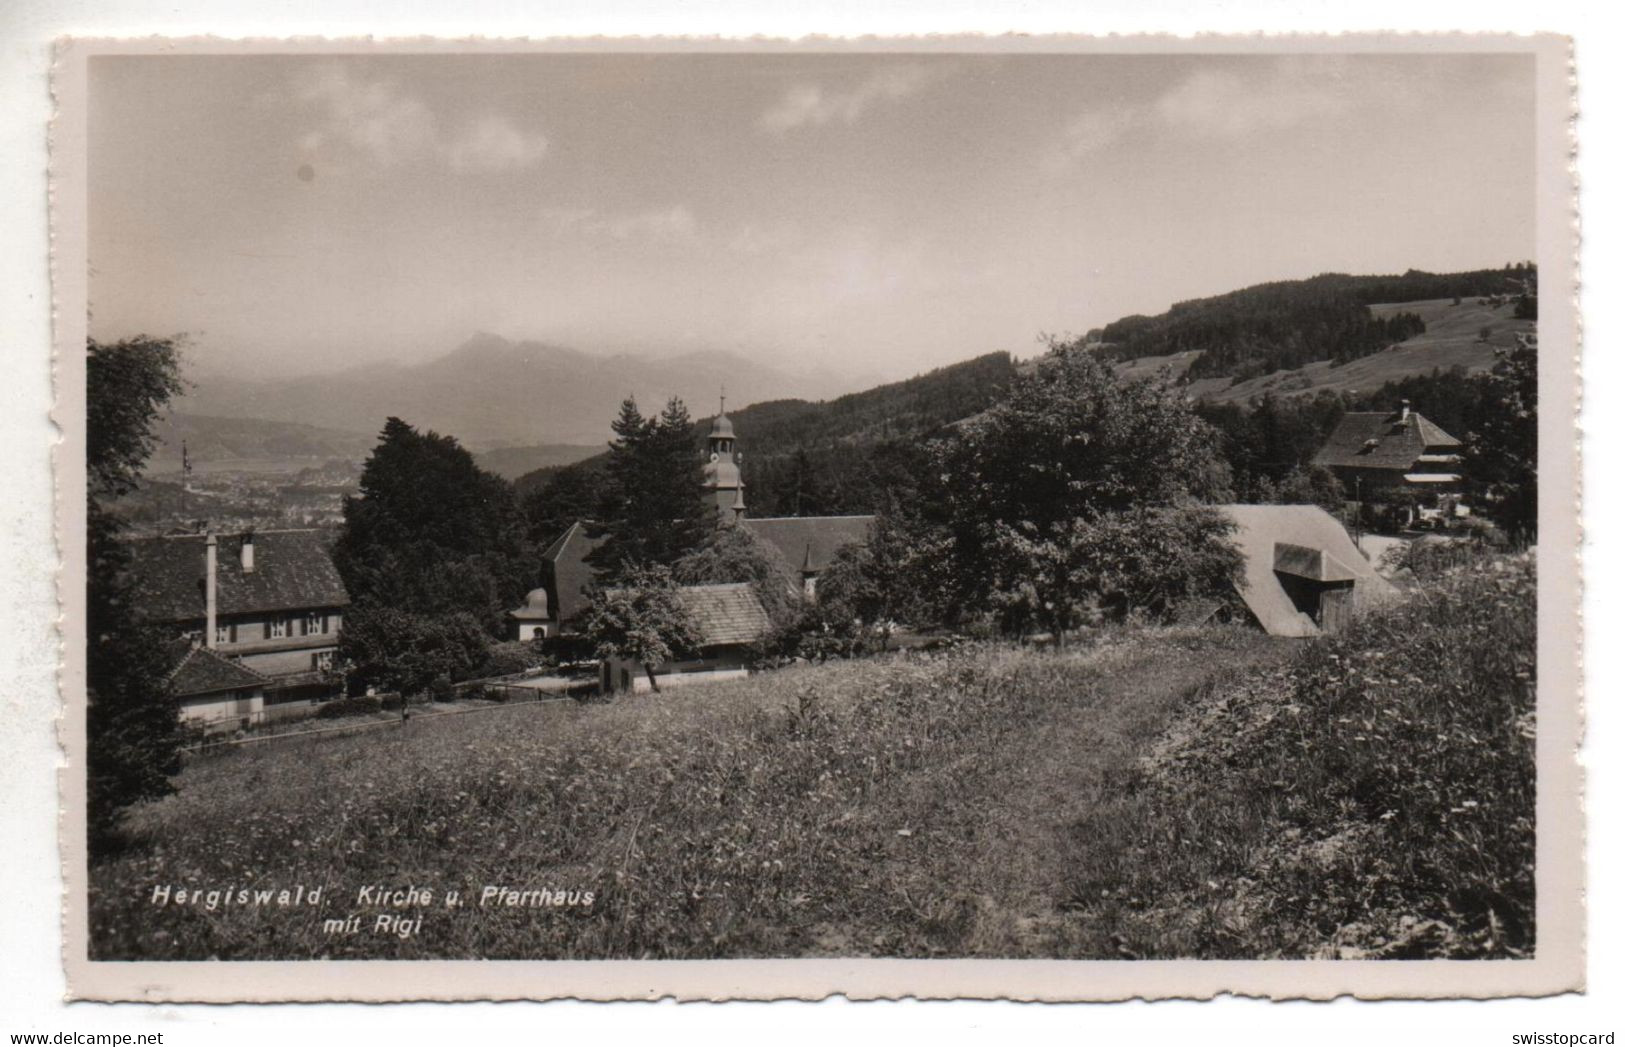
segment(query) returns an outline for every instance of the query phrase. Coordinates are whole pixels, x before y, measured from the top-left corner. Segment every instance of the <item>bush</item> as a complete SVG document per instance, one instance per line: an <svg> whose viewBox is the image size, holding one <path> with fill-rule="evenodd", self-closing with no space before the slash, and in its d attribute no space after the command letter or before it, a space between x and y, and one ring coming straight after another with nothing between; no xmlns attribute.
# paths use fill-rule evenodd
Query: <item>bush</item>
<svg viewBox="0 0 1625 1047"><path fill-rule="evenodd" d="M480 679L517 674L537 667L555 664L539 643L530 641L504 641L492 643L487 649L484 660L473 672L471 678Z"/></svg>
<svg viewBox="0 0 1625 1047"><path fill-rule="evenodd" d="M335 699L318 706L315 717L319 719L334 719L378 713L384 708L382 700L375 696L362 695Z"/></svg>

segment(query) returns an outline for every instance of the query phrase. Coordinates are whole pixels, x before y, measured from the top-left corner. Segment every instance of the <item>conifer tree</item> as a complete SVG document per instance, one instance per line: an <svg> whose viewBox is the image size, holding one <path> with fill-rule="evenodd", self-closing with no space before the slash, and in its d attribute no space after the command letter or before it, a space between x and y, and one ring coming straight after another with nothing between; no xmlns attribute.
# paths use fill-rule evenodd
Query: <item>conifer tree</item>
<svg viewBox="0 0 1625 1047"><path fill-rule="evenodd" d="M691 419L681 399L671 398L659 417L645 419L633 398L627 397L612 428L616 435L605 471L606 488L601 519L587 528L590 536L604 539L588 560L613 580L636 566L670 565L702 541L715 520L701 500L701 464Z"/></svg>
<svg viewBox="0 0 1625 1047"><path fill-rule="evenodd" d="M166 680L173 663L157 630L143 623L128 575L131 555L121 539L124 524L106 503L135 489L156 440L154 425L171 398L182 390L176 340L140 338L109 344L89 343L87 357L87 722L87 824L92 851L105 852L114 842L123 810L131 804L172 792L171 778L179 771L181 735L178 713Z"/></svg>

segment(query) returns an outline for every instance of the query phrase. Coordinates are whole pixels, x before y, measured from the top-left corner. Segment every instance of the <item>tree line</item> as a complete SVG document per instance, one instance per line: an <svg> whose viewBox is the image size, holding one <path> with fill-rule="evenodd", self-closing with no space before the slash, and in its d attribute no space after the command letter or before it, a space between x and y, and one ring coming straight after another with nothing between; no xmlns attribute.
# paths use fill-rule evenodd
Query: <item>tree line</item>
<svg viewBox="0 0 1625 1047"><path fill-rule="evenodd" d="M1190 379L1230 377L1238 381L1327 359L1342 363L1378 352L1425 331L1425 323L1414 313L1402 311L1385 318L1372 315L1370 305L1450 298L1493 296L1516 297L1533 309L1534 263L1523 262L1499 268L1443 275L1412 270L1397 276L1359 276L1324 274L1307 279L1266 283L1212 297L1181 302L1158 316L1129 315L1088 335L1106 358L1121 361L1200 350L1187 375Z"/></svg>

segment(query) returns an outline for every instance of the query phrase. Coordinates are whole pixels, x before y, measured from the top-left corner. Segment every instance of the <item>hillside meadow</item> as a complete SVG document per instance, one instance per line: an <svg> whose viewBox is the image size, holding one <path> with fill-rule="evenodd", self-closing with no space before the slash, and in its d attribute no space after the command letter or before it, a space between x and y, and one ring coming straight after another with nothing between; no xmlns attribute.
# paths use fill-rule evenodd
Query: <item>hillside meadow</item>
<svg viewBox="0 0 1625 1047"><path fill-rule="evenodd" d="M1339 639L1295 644L1236 628L1102 630L1064 653L989 645L788 669L738 682L592 704L502 708L483 715L415 719L399 729L265 746L192 763L174 795L136 810L127 851L91 869L92 955L97 958L687 958L772 956L1203 957L1526 955L1533 942L1533 605L1531 565L1510 559L1460 573ZM153 904L158 886L174 889L323 888L320 906ZM398 909L363 896L367 886L431 891Z"/></svg>
<svg viewBox="0 0 1625 1047"><path fill-rule="evenodd" d="M1239 381L1226 377L1192 379L1187 388L1191 396L1218 403L1246 403L1264 395L1313 395L1324 390L1361 394L1375 391L1390 382L1460 366L1469 374L1487 372L1495 364L1497 351L1515 347L1517 334L1534 333L1535 322L1514 317L1515 304L1479 305L1475 299L1465 297L1459 306L1450 299L1371 305L1371 314L1383 320L1404 311L1421 317L1428 329L1378 352L1342 363L1321 360ZM1144 357L1116 364L1117 373L1127 378L1150 377L1165 370L1176 378L1184 375L1202 353L1198 349L1168 355ZM1486 326L1491 333L1487 342L1479 336Z"/></svg>

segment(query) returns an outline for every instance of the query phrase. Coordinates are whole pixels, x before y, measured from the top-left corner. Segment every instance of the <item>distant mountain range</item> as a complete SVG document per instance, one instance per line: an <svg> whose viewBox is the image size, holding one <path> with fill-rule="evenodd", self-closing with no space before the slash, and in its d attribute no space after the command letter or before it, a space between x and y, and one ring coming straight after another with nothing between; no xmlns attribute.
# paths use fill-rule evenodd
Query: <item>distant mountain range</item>
<svg viewBox="0 0 1625 1047"><path fill-rule="evenodd" d="M724 387L731 402L743 404L786 397L821 399L847 392L852 385L830 376L794 375L726 352L698 352L666 358L632 355L596 356L540 342L512 342L491 334L479 334L445 356L420 364L367 365L332 374L254 381L215 377L199 382L173 405L179 414L286 422L328 429L376 434L391 415L417 426L455 436L472 449L548 445L602 445L622 397L633 394L646 414L655 414L671 395L683 399L694 414L707 413Z"/></svg>

